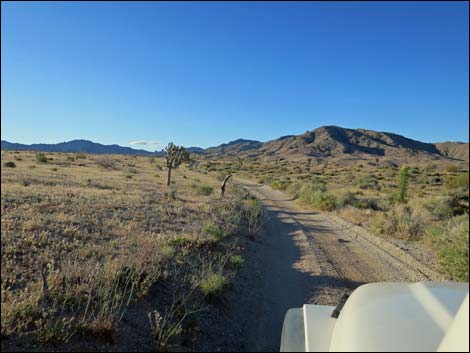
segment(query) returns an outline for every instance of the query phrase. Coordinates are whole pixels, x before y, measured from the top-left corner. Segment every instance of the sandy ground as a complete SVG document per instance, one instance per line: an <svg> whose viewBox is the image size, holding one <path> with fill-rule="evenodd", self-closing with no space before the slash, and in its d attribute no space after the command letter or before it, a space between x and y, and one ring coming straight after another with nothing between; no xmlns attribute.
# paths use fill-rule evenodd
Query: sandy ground
<svg viewBox="0 0 470 353"><path fill-rule="evenodd" d="M243 351L279 351L280 337L284 315L289 308L300 307L305 303L336 305L343 293L349 291L365 283L385 281L417 281L438 279L438 275L397 246L382 239L369 234L363 229L353 225L331 214L302 210L287 196L281 192L244 180L235 180L261 200L266 210L266 223L263 232L252 245L247 246L246 255L247 263L237 276L235 284L223 314L225 324L219 324L220 332L209 339L211 347L198 347L203 350L208 349L222 351L238 350Z"/></svg>

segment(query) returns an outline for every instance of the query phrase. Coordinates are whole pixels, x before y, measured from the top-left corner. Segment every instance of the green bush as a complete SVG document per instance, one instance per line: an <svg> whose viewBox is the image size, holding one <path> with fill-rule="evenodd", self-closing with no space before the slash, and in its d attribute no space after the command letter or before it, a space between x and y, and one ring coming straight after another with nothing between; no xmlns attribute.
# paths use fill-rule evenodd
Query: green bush
<svg viewBox="0 0 470 353"><path fill-rule="evenodd" d="M225 293L230 286L230 282L223 274L219 273L210 272L205 275L202 279L200 283L200 288L204 295L208 297L216 297L221 295Z"/></svg>
<svg viewBox="0 0 470 353"><path fill-rule="evenodd" d="M381 189L378 178L374 175L367 175L363 176L357 177L355 182L356 186L362 189L370 189L379 190Z"/></svg>
<svg viewBox="0 0 470 353"><path fill-rule="evenodd" d="M456 189L460 188L465 189L469 189L469 173L461 173L456 176L447 176L445 179L445 185L447 189Z"/></svg>
<svg viewBox="0 0 470 353"><path fill-rule="evenodd" d="M86 159L87 157L85 152L81 151L77 153L75 157L77 159Z"/></svg>
<svg viewBox="0 0 470 353"><path fill-rule="evenodd" d="M250 235L255 235L260 231L262 224L262 219L264 211L261 202L257 199L251 199L246 201L245 200L244 209L244 217L247 223Z"/></svg>
<svg viewBox="0 0 470 353"><path fill-rule="evenodd" d="M220 227L212 221L208 221L202 226L201 231L202 233L210 236L215 240L222 240L224 237L224 233Z"/></svg>
<svg viewBox="0 0 470 353"><path fill-rule="evenodd" d="M14 162L10 161L6 162L2 165L5 167L10 168L15 168L16 166L16 164Z"/></svg>
<svg viewBox="0 0 470 353"><path fill-rule="evenodd" d="M411 240L419 240L424 234L426 221L425 223L424 216L419 210L406 205L397 205L385 214L380 213L374 220L374 227L378 233L389 236Z"/></svg>
<svg viewBox="0 0 470 353"><path fill-rule="evenodd" d="M213 189L211 186L203 184L193 184L192 187L196 194L198 195L202 195L207 196L213 193Z"/></svg>
<svg viewBox="0 0 470 353"><path fill-rule="evenodd" d="M270 183L270 187L274 189L281 190L286 190L290 183L291 182L289 182L285 180L275 180Z"/></svg>
<svg viewBox="0 0 470 353"><path fill-rule="evenodd" d="M468 215L462 215L451 219L443 226L435 226L428 229L427 235L438 250L439 260L440 265L452 280L468 282L469 278L469 220Z"/></svg>
<svg viewBox="0 0 470 353"><path fill-rule="evenodd" d="M47 163L48 161L47 157L42 153L36 153L36 160L41 163Z"/></svg>
<svg viewBox="0 0 470 353"><path fill-rule="evenodd" d="M245 260L244 259L241 255L231 255L228 260L231 265L236 268L241 268L243 265Z"/></svg>

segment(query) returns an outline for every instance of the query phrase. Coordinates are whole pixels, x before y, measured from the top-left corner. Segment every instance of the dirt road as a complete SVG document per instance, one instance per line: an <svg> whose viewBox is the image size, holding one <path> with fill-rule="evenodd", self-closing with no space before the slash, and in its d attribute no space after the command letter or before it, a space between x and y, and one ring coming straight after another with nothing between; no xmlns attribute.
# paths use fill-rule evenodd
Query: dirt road
<svg viewBox="0 0 470 353"><path fill-rule="evenodd" d="M251 351L278 351L282 324L285 313L289 308L300 307L305 303L336 305L343 292L351 290L364 283L384 281L415 281L435 279L436 275L431 270L397 247L379 238L372 236L362 229L345 222L333 215L311 211L302 210L287 196L281 192L244 180L236 180L261 200L266 210L266 222L264 233L260 238L258 246L247 258L248 262L241 274L240 286L232 296L232 300L235 312L231 319L238 322L240 328L237 334L245 337L243 345L236 348Z"/></svg>

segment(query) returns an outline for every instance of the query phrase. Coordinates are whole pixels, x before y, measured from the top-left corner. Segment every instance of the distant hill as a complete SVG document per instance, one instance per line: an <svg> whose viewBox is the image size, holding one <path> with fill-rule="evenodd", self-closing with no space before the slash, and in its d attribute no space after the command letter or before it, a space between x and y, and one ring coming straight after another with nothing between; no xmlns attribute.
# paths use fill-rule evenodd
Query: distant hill
<svg viewBox="0 0 470 353"><path fill-rule="evenodd" d="M152 152L144 150L125 147L113 144L114 145L105 145L86 140L75 140L54 144L31 144L31 145L16 143L12 143L2 140L1 145L1 150L15 150L22 151L29 150L33 151L52 152L84 152L92 154L120 154L143 155L160 155L163 153L158 151Z"/></svg>
<svg viewBox="0 0 470 353"><path fill-rule="evenodd" d="M191 147L187 148L190 153L211 157L250 157L264 159L288 159L292 160L327 159L346 164L360 160L374 160L378 158L383 161L391 161L400 163L442 160L451 161L469 161L469 144L460 142L426 143L411 139L394 133L373 131L364 129L351 129L334 126L324 126L300 135L287 135L264 143L256 140L239 139L210 148ZM38 144L26 145L8 142L1 140L1 148L7 150L31 150L49 152L81 152L103 154L117 154L164 155L163 151L152 152L114 145L104 145L85 140L76 140L55 144Z"/></svg>
<svg viewBox="0 0 470 353"><path fill-rule="evenodd" d="M436 148L440 151L440 153L450 158L462 160L469 161L469 143L457 142L444 142L440 143L435 143Z"/></svg>
<svg viewBox="0 0 470 353"><path fill-rule="evenodd" d="M238 139L215 147L211 147L204 150L204 153L210 155L236 156L245 152L260 148L264 144L259 141L242 139Z"/></svg>

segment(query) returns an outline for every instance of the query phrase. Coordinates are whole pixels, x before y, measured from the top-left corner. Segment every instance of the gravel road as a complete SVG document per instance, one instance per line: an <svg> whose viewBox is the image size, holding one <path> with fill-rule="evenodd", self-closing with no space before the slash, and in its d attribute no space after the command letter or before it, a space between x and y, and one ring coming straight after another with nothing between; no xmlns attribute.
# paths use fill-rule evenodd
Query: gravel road
<svg viewBox="0 0 470 353"><path fill-rule="evenodd" d="M258 239L256 244L246 256L247 262L237 279L234 292L229 299L227 318L232 328L228 338L237 344L218 346L219 350L272 351L279 351L279 347L282 324L285 313L289 308L300 307L305 303L335 305L343 293L351 290L365 283L385 281L412 281L435 280L439 277L429 268L398 247L380 238L370 235L363 229L353 225L331 214L303 210L288 196L283 193L249 181L237 179L236 181L260 199L266 210L266 222L263 233Z"/></svg>

